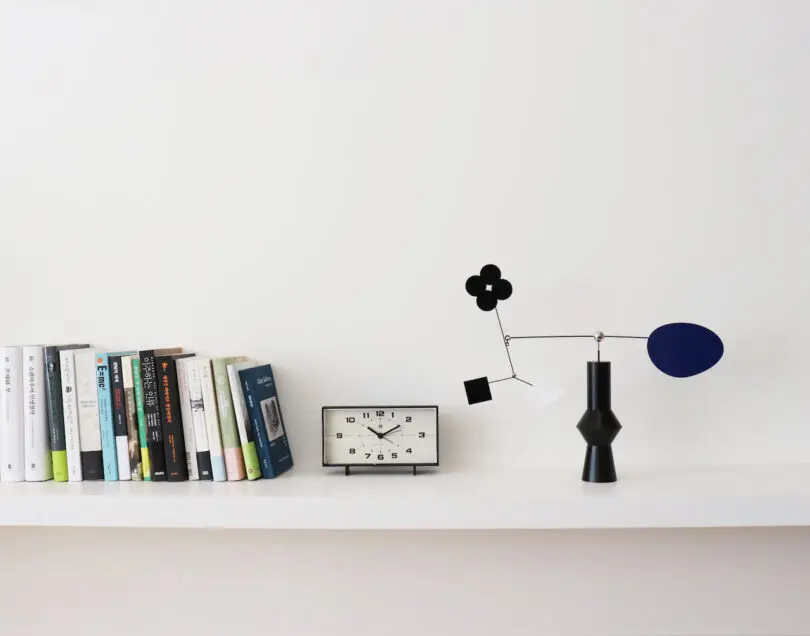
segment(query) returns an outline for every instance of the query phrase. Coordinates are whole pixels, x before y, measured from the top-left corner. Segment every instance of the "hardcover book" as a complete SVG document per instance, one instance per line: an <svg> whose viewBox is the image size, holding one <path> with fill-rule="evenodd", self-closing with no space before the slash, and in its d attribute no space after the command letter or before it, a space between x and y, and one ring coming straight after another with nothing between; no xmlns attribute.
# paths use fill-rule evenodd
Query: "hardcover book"
<svg viewBox="0 0 810 636"><path fill-rule="evenodd" d="M217 358L212 360L212 368L218 414L226 468L226 473L228 481L245 479L246 471L238 432L226 365L246 361L245 357L232 357L230 358Z"/></svg>
<svg viewBox="0 0 810 636"><path fill-rule="evenodd" d="M190 404L196 447L196 452L199 475L200 480L212 480L213 478L204 407L202 389L202 384L198 360L194 359L189 361L187 366Z"/></svg>
<svg viewBox="0 0 810 636"><path fill-rule="evenodd" d="M25 395L24 414L24 465L25 481L46 481L53 478L53 470L50 452L45 389L45 373L44 350L42 346L25 346L22 350Z"/></svg>
<svg viewBox="0 0 810 636"><path fill-rule="evenodd" d="M261 467L262 477L273 478L291 468L293 464L271 365L266 364L238 371L245 398Z"/></svg>
<svg viewBox="0 0 810 636"><path fill-rule="evenodd" d="M202 390L202 397L204 408L206 427L210 451L212 473L214 481L225 481L227 477L221 437L215 388L210 358L198 358Z"/></svg>
<svg viewBox="0 0 810 636"><path fill-rule="evenodd" d="M261 470L251 427L245 399L239 377L239 371L250 367L257 366L255 362L248 361L226 365L237 426L245 463L247 478L253 480L261 477Z"/></svg>
<svg viewBox="0 0 810 636"><path fill-rule="evenodd" d="M151 464L149 453L143 395L140 360L140 355L134 355L131 360L133 379L137 421L142 464L142 473L144 481L151 481L152 477Z"/></svg>
<svg viewBox="0 0 810 636"><path fill-rule="evenodd" d="M123 361L125 357L135 352L121 352L119 353L109 353L108 358L109 380L111 404L112 426L115 439L116 457L119 480L132 480L132 467L130 463L126 401L123 377Z"/></svg>
<svg viewBox="0 0 810 636"><path fill-rule="evenodd" d="M182 417L181 413L175 362L177 358L187 358L194 355L193 353L174 355L163 355L155 357L158 383L160 394L160 404L164 443L165 449L166 473L168 481L188 481L188 475Z"/></svg>
<svg viewBox="0 0 810 636"><path fill-rule="evenodd" d="M83 475L81 461L81 449L75 369L75 358L73 349L66 349L59 352L65 438L66 454L69 481L82 481Z"/></svg>
<svg viewBox="0 0 810 636"><path fill-rule="evenodd" d="M113 420L112 399L110 384L109 361L107 353L96 353L96 370L98 409L102 446L103 472L105 481L118 481L118 469L116 439Z"/></svg>
<svg viewBox="0 0 810 636"><path fill-rule="evenodd" d="M81 348L89 348L88 344L73 344L60 346L48 346L44 348L46 401L53 480L63 482L68 480L68 467L66 446L61 374L60 351Z"/></svg>
<svg viewBox="0 0 810 636"><path fill-rule="evenodd" d="M102 446L97 385L96 364L96 352L92 349L78 349L74 353L75 376L80 438L82 472L84 480L104 480L104 466Z"/></svg>
<svg viewBox="0 0 810 636"><path fill-rule="evenodd" d="M124 416L127 432L127 442L128 464L130 468L130 476L131 480L139 481L143 479L142 458L141 453L134 380L132 365L134 360L138 359L138 355L125 355L120 359L124 405ZM119 465L119 476L121 470Z"/></svg>
<svg viewBox="0 0 810 636"><path fill-rule="evenodd" d="M196 444L191 409L188 379L188 364L192 358L183 358L176 361L176 368L178 383L180 406L185 444L187 468L189 476L189 480L199 480L199 476L196 451Z"/></svg>
<svg viewBox="0 0 810 636"><path fill-rule="evenodd" d="M144 350L139 353L140 361L140 367L143 395L143 401L149 456L151 467L151 480L156 481L167 481L166 460L163 432L163 427L160 410L160 398L155 357L160 356L180 353L180 348L159 350Z"/></svg>

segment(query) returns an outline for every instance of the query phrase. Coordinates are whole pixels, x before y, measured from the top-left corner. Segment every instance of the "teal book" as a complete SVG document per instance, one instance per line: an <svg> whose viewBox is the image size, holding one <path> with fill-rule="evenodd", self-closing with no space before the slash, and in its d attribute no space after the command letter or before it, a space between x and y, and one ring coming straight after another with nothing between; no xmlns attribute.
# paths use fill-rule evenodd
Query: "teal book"
<svg viewBox="0 0 810 636"><path fill-rule="evenodd" d="M97 353L96 360L96 372L98 396L98 409L101 437L104 480L109 481L118 481L118 467L116 441L114 428L110 373L108 353Z"/></svg>

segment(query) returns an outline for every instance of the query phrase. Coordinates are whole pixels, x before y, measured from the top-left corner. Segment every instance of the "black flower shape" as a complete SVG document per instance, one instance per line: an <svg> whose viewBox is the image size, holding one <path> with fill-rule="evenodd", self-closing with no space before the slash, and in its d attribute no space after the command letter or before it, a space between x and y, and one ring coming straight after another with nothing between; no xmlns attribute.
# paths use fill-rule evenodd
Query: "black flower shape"
<svg viewBox="0 0 810 636"><path fill-rule="evenodd" d="M495 309L499 300L506 300L511 296L513 289L511 283L507 280L502 278L500 269L491 263L481 268L480 274L469 277L466 282L466 291L472 296L476 297L478 307L485 312Z"/></svg>

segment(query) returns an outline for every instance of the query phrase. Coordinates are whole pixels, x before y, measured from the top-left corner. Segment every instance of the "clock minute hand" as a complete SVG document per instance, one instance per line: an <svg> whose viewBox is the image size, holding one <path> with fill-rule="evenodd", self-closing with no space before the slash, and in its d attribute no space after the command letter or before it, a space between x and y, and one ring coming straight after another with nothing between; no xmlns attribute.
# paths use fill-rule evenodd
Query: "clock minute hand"
<svg viewBox="0 0 810 636"><path fill-rule="evenodd" d="M376 431L370 427L367 426L366 428L373 433L380 439L384 438L383 437L383 434L381 434Z"/></svg>
<svg viewBox="0 0 810 636"><path fill-rule="evenodd" d="M396 430L402 426L400 425L398 425L380 435L381 438Z"/></svg>

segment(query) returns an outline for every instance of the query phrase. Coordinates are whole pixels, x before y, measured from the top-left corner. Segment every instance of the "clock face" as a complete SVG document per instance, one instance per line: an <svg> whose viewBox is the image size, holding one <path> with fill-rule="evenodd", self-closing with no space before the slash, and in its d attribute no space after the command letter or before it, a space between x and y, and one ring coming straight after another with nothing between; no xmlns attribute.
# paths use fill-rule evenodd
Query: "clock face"
<svg viewBox="0 0 810 636"><path fill-rule="evenodd" d="M438 465L438 407L432 406L421 407L403 406L396 407L367 406L363 407L323 407L323 466L388 465Z"/></svg>

